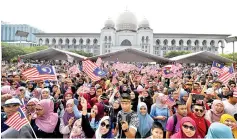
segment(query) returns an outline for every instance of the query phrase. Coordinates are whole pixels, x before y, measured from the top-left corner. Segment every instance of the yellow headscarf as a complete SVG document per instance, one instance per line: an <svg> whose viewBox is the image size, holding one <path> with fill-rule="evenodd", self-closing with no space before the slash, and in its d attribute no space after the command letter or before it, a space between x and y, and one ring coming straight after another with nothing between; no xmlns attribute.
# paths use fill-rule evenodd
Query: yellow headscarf
<svg viewBox="0 0 237 139"><path fill-rule="evenodd" d="M223 114L220 119L220 123L221 123L225 124L223 123L228 119L229 119L235 122L236 124L236 121L234 117L228 114ZM236 139L237 137L237 128L233 128L235 129L232 129L233 134Z"/></svg>

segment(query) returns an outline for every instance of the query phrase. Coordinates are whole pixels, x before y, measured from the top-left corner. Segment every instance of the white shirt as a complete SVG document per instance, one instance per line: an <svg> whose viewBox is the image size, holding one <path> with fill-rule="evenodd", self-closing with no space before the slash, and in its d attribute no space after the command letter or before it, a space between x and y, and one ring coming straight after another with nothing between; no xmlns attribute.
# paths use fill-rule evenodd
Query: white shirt
<svg viewBox="0 0 237 139"><path fill-rule="evenodd" d="M237 111L237 103L234 105L229 103L228 100L224 100L226 101L223 101L225 113L228 114L232 115L233 117L235 113L236 115Z"/></svg>

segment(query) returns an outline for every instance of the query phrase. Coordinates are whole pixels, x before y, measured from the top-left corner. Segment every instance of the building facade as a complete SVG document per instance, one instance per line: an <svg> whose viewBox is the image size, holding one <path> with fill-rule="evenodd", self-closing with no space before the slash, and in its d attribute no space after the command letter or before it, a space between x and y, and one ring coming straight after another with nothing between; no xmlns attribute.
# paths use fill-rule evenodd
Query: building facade
<svg viewBox="0 0 237 139"><path fill-rule="evenodd" d="M100 33L39 33L35 34L37 38L37 43L40 45L47 45L53 48L73 50L80 50L98 55L109 53L128 48L132 48L152 54L159 56L164 56L167 52L176 50L179 51L183 50L188 51L194 52L203 51L209 51L213 53L218 53L218 50L221 46L222 50L225 46L225 38L231 35L227 34L185 34L163 33L154 33L147 19L143 19L142 21L138 22L136 16L131 12L125 10L118 18L116 24L113 20L109 19L105 21L104 27L102 28Z"/></svg>
<svg viewBox="0 0 237 139"><path fill-rule="evenodd" d="M25 41L34 43L37 42L36 38L34 34L35 33L40 33L44 32L36 28L26 24L12 24L4 22L1 22L1 41L4 42L10 42ZM29 34L27 38L20 38L20 37L15 35L18 29L20 31L28 32Z"/></svg>

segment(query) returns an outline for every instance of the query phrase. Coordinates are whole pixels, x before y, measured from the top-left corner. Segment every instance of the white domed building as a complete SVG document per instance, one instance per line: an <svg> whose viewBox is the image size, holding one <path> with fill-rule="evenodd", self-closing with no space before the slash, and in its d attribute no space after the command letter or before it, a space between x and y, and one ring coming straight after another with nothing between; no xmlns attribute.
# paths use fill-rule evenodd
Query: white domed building
<svg viewBox="0 0 237 139"><path fill-rule="evenodd" d="M119 15L116 21L109 18L105 22L102 28L100 33L39 33L35 34L38 41L38 45L48 45L49 47L67 50L73 50L84 51L96 55L100 55L117 51L129 48L132 48L158 56L164 56L167 52L176 50L177 52L182 50L195 52L202 51L209 51L213 53L218 53L218 48L225 48L225 38L231 35L227 34L202 34L166 33L154 33L147 18L145 18L140 21L138 21L135 14L129 11L125 11Z"/></svg>

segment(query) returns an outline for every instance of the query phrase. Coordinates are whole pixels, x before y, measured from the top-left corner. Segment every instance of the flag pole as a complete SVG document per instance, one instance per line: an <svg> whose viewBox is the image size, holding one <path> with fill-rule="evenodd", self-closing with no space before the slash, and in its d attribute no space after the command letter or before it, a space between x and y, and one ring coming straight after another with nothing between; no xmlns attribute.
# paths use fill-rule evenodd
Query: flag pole
<svg viewBox="0 0 237 139"><path fill-rule="evenodd" d="M25 117L26 117L28 123L36 139L37 139L36 133L34 131L30 123L25 114L22 110L21 107L20 109L22 112L24 116Z"/></svg>

